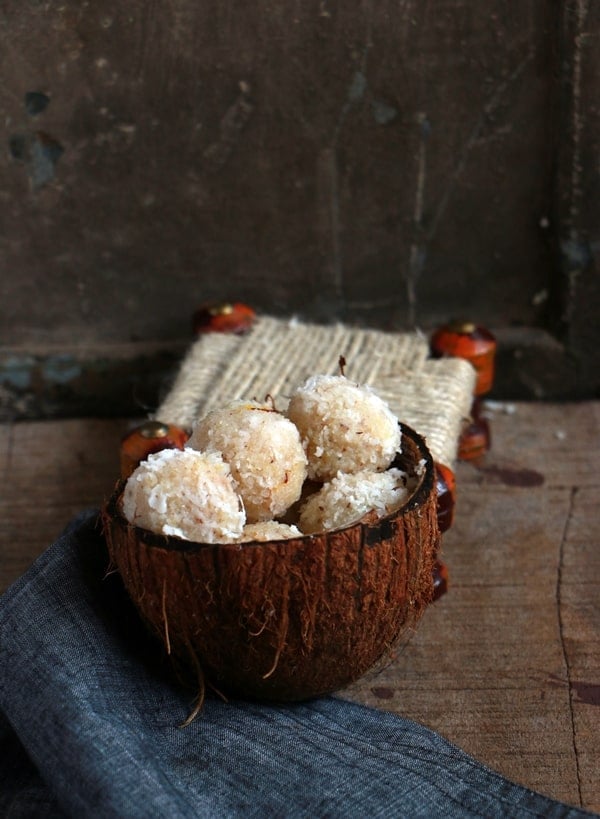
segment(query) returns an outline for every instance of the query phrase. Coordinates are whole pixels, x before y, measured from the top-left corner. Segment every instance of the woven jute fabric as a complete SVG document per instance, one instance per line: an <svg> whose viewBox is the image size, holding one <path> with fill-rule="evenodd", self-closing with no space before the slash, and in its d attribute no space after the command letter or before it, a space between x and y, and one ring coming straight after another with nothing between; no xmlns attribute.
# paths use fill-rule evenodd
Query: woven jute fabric
<svg viewBox="0 0 600 819"><path fill-rule="evenodd" d="M425 437L434 459L450 465L455 461L460 430L471 408L475 372L469 363L458 359L430 359L427 340L417 333L394 333L348 326L343 324L321 325L261 316L249 333L240 336L215 333L203 335L191 346L165 399L154 415L162 421L190 428L207 412L237 399L264 399L270 395L277 407L283 409L292 390L310 376L319 373L336 374L340 372L340 357L345 360L344 373L353 381L369 385L388 402L395 414Z"/></svg>

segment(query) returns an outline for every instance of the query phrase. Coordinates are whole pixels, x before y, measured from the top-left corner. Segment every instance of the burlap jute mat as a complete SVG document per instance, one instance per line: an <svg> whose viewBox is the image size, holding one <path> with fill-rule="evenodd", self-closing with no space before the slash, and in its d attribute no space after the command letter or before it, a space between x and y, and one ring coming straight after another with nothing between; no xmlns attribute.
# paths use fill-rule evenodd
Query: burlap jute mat
<svg viewBox="0 0 600 819"><path fill-rule="evenodd" d="M261 316L248 334L240 336L215 333L201 336L190 348L166 397L155 413L156 419L184 427L193 427L197 420L209 411L236 399L264 399L270 395L278 408L285 409L287 398L294 388L311 375L322 373L338 374L340 355L346 360L345 373L351 380L371 386L389 405L398 418L411 426L424 436L435 460L450 465L455 461L460 432L470 410L476 375L471 365L460 359L429 359L427 339L415 333L394 333L351 327L341 324L325 326Z"/></svg>

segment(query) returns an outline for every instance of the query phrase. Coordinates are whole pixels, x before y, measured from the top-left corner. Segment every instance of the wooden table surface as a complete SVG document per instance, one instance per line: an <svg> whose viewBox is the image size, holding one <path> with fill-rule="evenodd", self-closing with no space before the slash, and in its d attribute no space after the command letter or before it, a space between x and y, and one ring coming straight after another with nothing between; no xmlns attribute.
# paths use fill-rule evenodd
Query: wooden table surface
<svg viewBox="0 0 600 819"><path fill-rule="evenodd" d="M458 497L454 526L444 537L444 558L451 572L450 593L430 607L416 633L384 670L368 676L342 693L345 697L398 713L428 725L500 773L535 790L574 805L600 812L600 555L599 538L600 403L496 405L491 412L493 447L482 463L457 465ZM131 422L93 419L0 425L0 464L2 479L0 530L0 589L21 575L76 511L103 503L117 475L119 440Z"/></svg>

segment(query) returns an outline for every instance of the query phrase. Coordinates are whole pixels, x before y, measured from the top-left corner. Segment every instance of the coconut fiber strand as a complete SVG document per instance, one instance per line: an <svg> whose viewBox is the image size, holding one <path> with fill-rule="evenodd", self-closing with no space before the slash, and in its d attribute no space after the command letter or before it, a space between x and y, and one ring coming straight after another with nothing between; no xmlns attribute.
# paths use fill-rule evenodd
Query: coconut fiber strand
<svg viewBox="0 0 600 819"><path fill-rule="evenodd" d="M397 716L327 697L299 704L272 706L208 698L199 717L183 729L194 694L170 680L124 592L117 574L107 574L107 556L96 512L80 514L66 532L0 600L0 815L14 817L200 817L436 817L580 817L591 815L520 787L495 774L432 731Z"/></svg>
<svg viewBox="0 0 600 819"><path fill-rule="evenodd" d="M471 408L476 373L471 365L460 359L430 360L427 340L417 333L395 333L351 327L343 324L319 325L262 316L248 333L240 336L213 333L201 336L190 348L167 395L155 413L157 420L190 428L199 417L236 399L263 399L270 394L282 408L291 391L308 377L317 374L338 374L340 355L346 360L345 374L353 381L369 385L384 398L398 418L411 426L424 437L435 460L448 465L454 462L462 425Z"/></svg>

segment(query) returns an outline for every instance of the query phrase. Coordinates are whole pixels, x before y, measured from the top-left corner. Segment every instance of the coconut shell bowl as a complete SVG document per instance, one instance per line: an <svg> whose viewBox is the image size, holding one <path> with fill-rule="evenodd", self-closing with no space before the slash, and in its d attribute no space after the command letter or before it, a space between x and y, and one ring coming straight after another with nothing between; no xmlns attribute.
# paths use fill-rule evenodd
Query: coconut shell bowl
<svg viewBox="0 0 600 819"><path fill-rule="evenodd" d="M201 691L207 685L227 695L267 701L298 701L337 691L384 662L398 643L408 638L433 596L432 572L440 537L437 519L434 463L423 439L412 429L402 424L402 452L392 464L413 476L414 489L400 508L381 518L372 513L346 528L284 540L223 544L194 543L172 536L159 535L130 524L121 513L120 501L124 482L118 484L102 515L110 556L142 618L159 639L176 666L185 665L195 669Z"/></svg>

